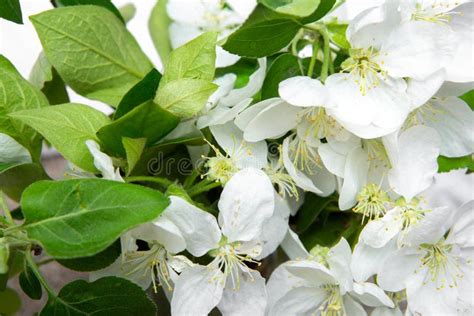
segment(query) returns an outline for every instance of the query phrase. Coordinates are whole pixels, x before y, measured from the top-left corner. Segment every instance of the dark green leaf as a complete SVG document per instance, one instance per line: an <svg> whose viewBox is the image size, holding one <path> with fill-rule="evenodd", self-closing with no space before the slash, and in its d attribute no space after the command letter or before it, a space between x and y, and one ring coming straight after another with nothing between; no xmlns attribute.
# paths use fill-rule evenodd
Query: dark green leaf
<svg viewBox="0 0 474 316"><path fill-rule="evenodd" d="M470 106L471 110L474 110L474 90L470 90L470 91L459 97L463 100Z"/></svg>
<svg viewBox="0 0 474 316"><path fill-rule="evenodd" d="M118 106L116 111L114 115L114 120L118 119L139 105L147 101L153 100L155 96L162 76L156 69L152 69L145 77L128 91L123 98Z"/></svg>
<svg viewBox="0 0 474 316"><path fill-rule="evenodd" d="M300 20L302 24L308 24L319 20L325 16L334 6L336 2L336 0L321 0L319 5L318 7L311 15L304 18Z"/></svg>
<svg viewBox="0 0 474 316"><path fill-rule="evenodd" d="M300 29L301 25L290 19L276 19L259 22L248 26L243 26L235 32L230 35L223 47L225 49L230 52L240 56L255 57L263 57L271 55L277 52L289 44Z"/></svg>
<svg viewBox="0 0 474 316"><path fill-rule="evenodd" d="M123 316L137 315L144 316L152 316L156 314L156 306L147 296L145 292L138 286L127 280L115 277L105 277L90 283L83 280L78 280L68 284L60 290L57 298L51 298L40 314L41 316L60 315L72 315Z"/></svg>
<svg viewBox="0 0 474 316"><path fill-rule="evenodd" d="M274 97L278 97L279 95L278 90L280 82L284 80L295 76L302 75L302 67L297 57L291 54L282 54L274 60L269 69L262 87L262 100L268 99Z"/></svg>
<svg viewBox="0 0 474 316"><path fill-rule="evenodd" d="M40 282L37 278L32 269L25 263L25 267L24 271L20 274L19 279L19 283L24 293L33 300L37 300L41 299L42 295L42 287Z"/></svg>
<svg viewBox="0 0 474 316"><path fill-rule="evenodd" d="M474 172L474 160L472 155L468 155L463 157L452 158L441 156L438 157L438 172L442 173L444 172L448 172L452 170L461 169L467 168L469 172Z"/></svg>
<svg viewBox="0 0 474 316"><path fill-rule="evenodd" d="M238 62L230 66L223 68L217 68L215 76L216 78L221 77L229 73L235 74L237 77L233 88L241 88L245 86L248 82L251 75L255 72L258 67L258 63L256 59L250 58L241 58Z"/></svg>
<svg viewBox="0 0 474 316"><path fill-rule="evenodd" d="M8 168L2 170L0 174L0 189L6 193L9 197L16 201L20 201L21 194L29 185L37 181L42 180L49 179L49 176L45 172L42 166L38 164L30 163L32 164L27 164L13 165Z"/></svg>
<svg viewBox="0 0 474 316"><path fill-rule="evenodd" d="M321 197L315 194L311 193L306 193L304 203L299 210L296 217L296 224L295 231L298 233L302 233L308 229L313 223L321 213L330 203L334 201L334 197Z"/></svg>
<svg viewBox="0 0 474 316"><path fill-rule="evenodd" d="M125 22L120 12L110 0L57 0L58 7L59 6L66 6L87 5L94 5L103 7L107 9L113 13L121 20Z"/></svg>
<svg viewBox="0 0 474 316"><path fill-rule="evenodd" d="M0 3L0 17L18 24L23 24L21 8L19 0L1 0Z"/></svg>
<svg viewBox="0 0 474 316"><path fill-rule="evenodd" d="M120 255L121 251L121 247L120 240L118 240L104 250L97 254L89 257L78 258L72 259L63 259L57 260L60 264L72 270L86 272L94 271L102 269L107 267L113 263Z"/></svg>
<svg viewBox="0 0 474 316"><path fill-rule="evenodd" d="M179 124L179 119L172 114L162 108L152 101L148 101L138 106L119 119L101 128L97 134L103 145L105 150L113 155L117 155L125 157L126 153L121 139L125 137L132 138L146 138L148 145L154 144L165 136L175 128Z"/></svg>
<svg viewBox="0 0 474 316"><path fill-rule="evenodd" d="M140 186L98 179L79 179L56 182L50 181L41 181L33 184L24 192L21 202L22 209L25 217L23 228L27 233L29 238L38 241L53 258L66 259L90 256L102 251L110 245L124 232L142 223L155 219L169 205L169 200L160 192Z"/></svg>

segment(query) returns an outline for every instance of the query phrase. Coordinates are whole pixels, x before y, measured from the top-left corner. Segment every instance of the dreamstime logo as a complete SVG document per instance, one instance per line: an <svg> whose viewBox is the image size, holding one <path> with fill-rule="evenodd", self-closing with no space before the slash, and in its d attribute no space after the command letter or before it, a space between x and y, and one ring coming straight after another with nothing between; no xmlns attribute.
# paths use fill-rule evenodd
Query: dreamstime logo
<svg viewBox="0 0 474 316"><path fill-rule="evenodd" d="M156 157L150 159L147 164L148 173L155 176L159 175L164 176L169 176L176 173L183 176L188 176L192 174L193 170L197 170L200 174L204 174L206 170L206 164L209 158L202 156L193 162L189 157L183 157L178 159L171 157L165 157L161 151ZM278 158L280 154L280 144L273 142L268 145L268 158L271 159ZM247 161L246 165L252 165L251 161Z"/></svg>

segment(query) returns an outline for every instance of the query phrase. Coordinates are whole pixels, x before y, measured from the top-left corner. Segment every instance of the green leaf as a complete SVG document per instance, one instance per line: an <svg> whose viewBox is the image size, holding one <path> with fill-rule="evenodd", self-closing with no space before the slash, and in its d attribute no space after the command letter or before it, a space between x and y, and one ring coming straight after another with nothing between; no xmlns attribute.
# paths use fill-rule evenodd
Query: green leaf
<svg viewBox="0 0 474 316"><path fill-rule="evenodd" d="M160 192L145 187L100 179L77 179L57 182L49 181L43 181L32 184L22 195L21 205L25 218L23 228L27 233L29 238L38 241L53 258L65 259L91 256L103 250L113 243L122 233L138 225L156 219L169 204L169 200Z"/></svg>
<svg viewBox="0 0 474 316"><path fill-rule="evenodd" d="M29 163L25 164L12 164L4 166L0 165L0 189L8 195L12 199L16 201L20 201L20 198L23 192L28 186L37 181L42 180L49 179L49 176L45 172L42 166L38 164L34 163Z"/></svg>
<svg viewBox="0 0 474 316"><path fill-rule="evenodd" d="M61 104L69 102L69 98L64 81L62 79L57 72L52 66L47 59L44 53L42 52L35 63L31 72L29 79L31 83L41 90L48 100L51 105Z"/></svg>
<svg viewBox="0 0 474 316"><path fill-rule="evenodd" d="M127 23L131 20L132 20L136 13L136 8L134 4L133 3L129 3L119 8L120 15L122 16L124 21Z"/></svg>
<svg viewBox="0 0 474 316"><path fill-rule="evenodd" d="M92 256L88 257L79 258L71 259L63 259L57 260L60 264L72 270L76 271L87 272L96 271L107 267L114 263L116 259L121 255L121 249L120 238L111 245L104 250Z"/></svg>
<svg viewBox="0 0 474 316"><path fill-rule="evenodd" d="M6 290L0 292L0 302L3 304L0 304L0 315L10 316L17 315L17 313L20 309L22 304L20 298L16 292L12 289L11 288L7 288Z"/></svg>
<svg viewBox="0 0 474 316"><path fill-rule="evenodd" d="M320 0L320 3L316 10L310 15L300 20L302 24L307 24L318 21L319 20L324 17L328 13L329 13L334 6L336 2L336 0Z"/></svg>
<svg viewBox="0 0 474 316"><path fill-rule="evenodd" d="M335 198L329 197L321 197L311 193L307 193L305 196L305 200L304 203L299 210L296 217L296 224L295 231L298 233L302 233L308 229L313 223L316 219Z"/></svg>
<svg viewBox="0 0 474 316"><path fill-rule="evenodd" d="M189 118L196 114L205 106L208 99L217 88L217 86L210 82L198 79L181 79L170 82L159 89L155 98L155 102L159 104L164 109L181 118Z"/></svg>
<svg viewBox="0 0 474 316"><path fill-rule="evenodd" d="M468 155L462 157L452 158L441 156L438 157L438 172L442 173L444 172L448 172L452 170L461 169L467 168L469 172L474 172L474 160L472 155Z"/></svg>
<svg viewBox="0 0 474 316"><path fill-rule="evenodd" d="M48 102L45 96L35 87L21 76L12 64L4 57L0 55L0 132L7 134L15 139L19 143L29 150L33 159L38 161L41 150L41 136L35 131L21 122L17 120L10 118L8 114L18 111L30 109L35 109L48 106Z"/></svg>
<svg viewBox="0 0 474 316"><path fill-rule="evenodd" d="M24 293L33 300L37 300L41 299L42 295L42 288L41 284L31 268L27 265L25 260L25 267L23 271L19 277L19 283Z"/></svg>
<svg viewBox="0 0 474 316"><path fill-rule="evenodd" d="M327 27L328 33L331 40L340 47L344 49L350 49L350 44L346 38L346 32L348 25L344 24L336 24L332 23L326 25Z"/></svg>
<svg viewBox="0 0 474 316"><path fill-rule="evenodd" d="M284 80L295 76L302 75L302 66L300 65L298 57L291 54L282 54L274 60L269 69L264 81L262 88L262 100L280 96L278 90L280 82Z"/></svg>
<svg viewBox="0 0 474 316"><path fill-rule="evenodd" d="M146 138L137 138L137 139L125 137L122 140L122 142L126 153L127 163L127 177L132 172L135 166L140 159L146 144Z"/></svg>
<svg viewBox="0 0 474 316"><path fill-rule="evenodd" d="M179 119L175 116L162 108L152 101L148 101L135 108L119 119L101 128L97 133L98 138L100 139L106 151L114 155L119 155L125 158L126 152L121 139L125 137L132 138L146 138L146 144L151 145L158 141L174 129L179 124Z"/></svg>
<svg viewBox="0 0 474 316"><path fill-rule="evenodd" d="M108 10L114 14L121 20L125 22L120 12L110 0L57 0L57 4L60 6L67 6L88 5L94 5L102 7Z"/></svg>
<svg viewBox="0 0 474 316"><path fill-rule="evenodd" d="M123 98L118 106L116 111L114 115L114 120L118 119L139 105L147 101L154 99L157 90L162 76L156 69L152 69L145 77L128 91Z"/></svg>
<svg viewBox="0 0 474 316"><path fill-rule="evenodd" d="M0 17L18 24L23 24L21 8L19 0L1 0L0 3Z"/></svg>
<svg viewBox="0 0 474 316"><path fill-rule="evenodd" d="M474 110L474 89L459 97L463 100L470 106L471 110Z"/></svg>
<svg viewBox="0 0 474 316"><path fill-rule="evenodd" d="M186 78L191 79L199 79L211 82L214 78L216 53L217 32L207 32L190 41L184 45L171 52L165 67L165 71L161 85L164 85L172 81Z"/></svg>
<svg viewBox="0 0 474 316"><path fill-rule="evenodd" d="M32 127L41 134L67 159L82 169L93 172L96 171L95 167L93 163L93 158L88 149L85 143L88 140L97 140L96 133L100 128L108 123L109 119L103 113L88 106L77 104L70 103L34 110L29 110L17 112L10 115L16 119Z"/></svg>
<svg viewBox="0 0 474 316"><path fill-rule="evenodd" d="M248 26L244 25L239 29L230 35L223 47L226 50L239 56L254 57L263 57L271 55L279 51L291 42L301 27L302 26L295 21L290 19L276 19L259 22Z"/></svg>
<svg viewBox="0 0 474 316"><path fill-rule="evenodd" d="M30 17L40 39L46 55L49 61L58 72L63 80L76 92L89 98L105 102L116 106L131 87L137 83L152 69L152 65L135 40L122 23L115 15L108 10L97 6L73 6L60 8L44 12Z"/></svg>
<svg viewBox="0 0 474 316"><path fill-rule="evenodd" d="M166 7L169 0L156 0L156 4L153 9L151 13L150 18L148 22L149 31L154 45L164 66L166 63L169 55L172 50L171 43L169 37L169 32L168 30L172 20L168 17Z"/></svg>
<svg viewBox="0 0 474 316"><path fill-rule="evenodd" d="M118 277L105 277L90 283L83 280L77 280L64 286L59 293L57 298L51 298L40 314L40 316L59 315L73 315L122 316L136 315L145 316L154 316L156 313L156 305L148 298L146 294L140 287L129 281Z"/></svg>
<svg viewBox="0 0 474 316"><path fill-rule="evenodd" d="M321 0L261 0L260 2L269 8L283 14L287 14L302 17L308 16L314 12L318 6Z"/></svg>

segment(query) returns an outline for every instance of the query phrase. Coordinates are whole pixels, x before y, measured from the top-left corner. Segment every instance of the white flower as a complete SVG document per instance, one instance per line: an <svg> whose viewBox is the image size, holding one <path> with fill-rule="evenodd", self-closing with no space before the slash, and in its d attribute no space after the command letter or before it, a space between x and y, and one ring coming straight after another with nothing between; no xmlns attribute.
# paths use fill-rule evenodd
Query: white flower
<svg viewBox="0 0 474 316"><path fill-rule="evenodd" d="M112 159L107 155L100 151L100 147L98 143L93 140L87 140L86 144L94 159L94 164L96 168L100 171L104 179L121 182L124 182L123 178L121 177L119 168L115 169L113 165Z"/></svg>
<svg viewBox="0 0 474 316"><path fill-rule="evenodd" d="M404 247L394 252L384 260L378 273L378 284L387 291L396 291L406 288L408 304L408 308L413 314L430 315L468 315L473 312L472 285L474 278L472 263L474 258L472 252L474 241L472 233L474 226L474 203L471 201L460 208L454 216L445 216L432 221L424 220L418 228L412 232L417 241L410 247ZM452 218L454 218L454 224L449 228Z"/></svg>
<svg viewBox="0 0 474 316"><path fill-rule="evenodd" d="M225 1L219 0L197 0L193 1L185 0L169 0L167 6L167 12L169 16L173 21L169 28L171 43L174 48L178 47L207 31L215 31L219 32L219 39L225 38L238 28L247 18L258 3L254 0L229 0ZM216 67L223 67L229 66L237 62L241 57L227 52L218 46L217 53Z"/></svg>
<svg viewBox="0 0 474 316"><path fill-rule="evenodd" d="M170 206L172 214L178 214L182 218L197 218L203 213L209 216L209 221L197 230L189 230L179 222L176 222L187 243L187 250L193 255L198 257L208 253L215 258L206 266L197 265L184 271L178 278L171 303L172 313L178 315L193 314L197 315L208 314L216 305L225 314L245 313L258 314L263 313L266 303L265 281L258 273L247 266L246 262L255 262L262 250L260 238L264 222L272 216L275 207L274 196L274 190L270 181L263 171L252 168L247 168L234 175L226 185L219 200L219 215L218 222L210 215L182 201L177 205L175 200Z"/></svg>
<svg viewBox="0 0 474 316"><path fill-rule="evenodd" d="M366 10L351 21L347 30L347 36L352 47L350 51L351 57L342 64L344 73L331 75L326 81L334 105L329 111L344 127L361 138L373 138L383 136L393 132L402 125L412 107L412 101L407 92L408 87L405 78L423 80L447 65L454 55L453 46L454 36L439 38L438 27L425 22L415 21L404 23L398 9L398 1L389 0L383 5Z"/></svg>
<svg viewBox="0 0 474 316"><path fill-rule="evenodd" d="M383 306L394 307L393 303L381 289L374 284L365 282L357 283L353 282L352 275L350 270L351 254L350 246L344 238L337 245L330 249L319 248L305 260L290 261L281 265L274 271L267 284L269 298L267 311L267 315L305 315L309 314L324 315L367 315L361 304L372 307Z"/></svg>
<svg viewBox="0 0 474 316"><path fill-rule="evenodd" d="M416 126L399 133L398 131L381 139L361 140L356 137L349 138L346 142L329 141L319 147L319 154L324 164L329 171L343 179L342 185L339 189L340 196L339 201L339 207L343 210L348 209L357 203L365 203L370 197L371 201L378 196L383 199L383 194L375 188L385 190L389 188L396 193L403 196L409 200L427 188L432 182L437 170L437 158L439 154L439 137L435 130L422 126ZM370 214L365 214L364 208L358 208L366 217L374 217ZM366 186L366 193L362 190Z"/></svg>
<svg viewBox="0 0 474 316"><path fill-rule="evenodd" d="M0 133L0 163L27 163L32 161L31 156L27 149L20 144L13 138L6 134Z"/></svg>

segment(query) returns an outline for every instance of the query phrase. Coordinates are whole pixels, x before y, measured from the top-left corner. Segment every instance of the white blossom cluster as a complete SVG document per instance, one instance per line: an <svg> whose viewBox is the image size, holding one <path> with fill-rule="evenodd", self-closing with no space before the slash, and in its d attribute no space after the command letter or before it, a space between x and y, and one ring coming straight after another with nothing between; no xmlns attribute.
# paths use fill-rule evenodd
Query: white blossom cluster
<svg viewBox="0 0 474 316"><path fill-rule="evenodd" d="M252 98L261 90L267 71L267 60L263 57L245 87L235 88L236 75L229 73L214 80L219 87L198 116L181 123L183 130L200 130L208 128L219 147L211 146L212 157L206 158L204 178L222 183L223 190L218 201L218 215L183 196L170 196L171 204L157 220L134 229L121 237L122 255L111 267L93 273L93 278L109 275L120 275L146 288L160 285L170 300L172 315L206 315L216 307L225 315L431 315L472 315L474 308L473 276L474 220L473 201L456 208L433 206L421 194L429 189L438 170L437 156L460 157L472 154L474 138L472 109L458 97L473 87L474 3L466 0L387 0L380 1L347 1L332 14L348 24L346 37L350 45L350 57L341 63L342 71L317 79L306 76L291 77L279 83L279 96L255 103ZM296 215L308 192L324 197L337 193L339 210L360 214L362 230L353 247L343 238L331 248L319 246L307 250L289 225L289 218ZM257 3L251 0L219 1L204 0L200 1L170 0L168 6L172 44L177 47L205 31L217 30L224 39L244 22ZM123 182L109 157L102 153L96 143L88 141L89 148L104 178ZM290 260L279 265L266 280L260 274L259 261L276 255L279 246ZM241 58L218 47L217 63L220 68L234 64ZM210 145L189 147L190 153L209 151ZM138 250L136 240L146 241L150 249ZM276 154L267 148L276 140L280 143ZM212 261L204 265L199 257L212 256Z"/></svg>

